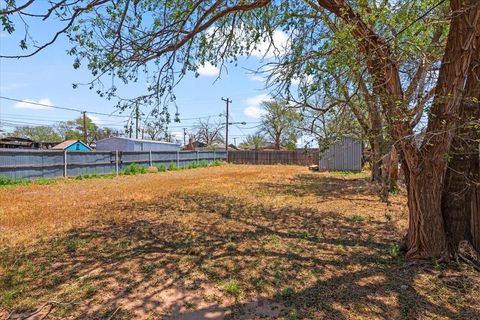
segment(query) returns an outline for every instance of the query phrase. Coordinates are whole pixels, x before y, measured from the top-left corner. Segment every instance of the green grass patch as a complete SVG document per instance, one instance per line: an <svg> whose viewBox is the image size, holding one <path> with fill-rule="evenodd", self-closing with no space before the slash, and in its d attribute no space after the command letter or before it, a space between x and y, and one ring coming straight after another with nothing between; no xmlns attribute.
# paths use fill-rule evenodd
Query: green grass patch
<svg viewBox="0 0 480 320"><path fill-rule="evenodd" d="M242 287L240 283L236 280L232 280L234 279L230 280L223 285L223 290L229 294L233 296L239 296L242 291Z"/></svg>
<svg viewBox="0 0 480 320"><path fill-rule="evenodd" d="M106 179L111 179L115 177L115 173L105 174L101 174L94 173L90 174L86 174L77 176L76 175L74 179L76 180L93 179L97 178Z"/></svg>
<svg viewBox="0 0 480 320"><path fill-rule="evenodd" d="M354 214L354 215L347 217L347 220L352 223L360 223L365 221L365 217L362 216L357 214Z"/></svg>
<svg viewBox="0 0 480 320"><path fill-rule="evenodd" d="M12 179L4 176L0 176L0 186L4 186L21 185L26 185L31 184L31 181L22 179Z"/></svg>
<svg viewBox="0 0 480 320"><path fill-rule="evenodd" d="M280 295L285 300L293 297L295 293L295 290L293 288L289 287L285 287L281 290Z"/></svg>
<svg viewBox="0 0 480 320"><path fill-rule="evenodd" d="M209 164L211 165L209 166L219 166L224 165L224 161L220 160L215 160Z"/></svg>
<svg viewBox="0 0 480 320"><path fill-rule="evenodd" d="M156 165L156 166L158 170L158 172L165 172L167 171L167 167L163 165Z"/></svg>
<svg viewBox="0 0 480 320"><path fill-rule="evenodd" d="M329 173L335 176L360 176L364 175L364 172L360 171L333 171Z"/></svg>
<svg viewBox="0 0 480 320"><path fill-rule="evenodd" d="M3 176L0 176L0 187L22 186L26 186L34 184L37 185L49 185L57 182L59 180L56 178L40 178L35 180L23 179L14 179Z"/></svg>
<svg viewBox="0 0 480 320"><path fill-rule="evenodd" d="M125 169L121 170L121 174L124 175L130 175L143 174L147 173L147 168L144 166L140 165L136 163L130 163Z"/></svg>
<svg viewBox="0 0 480 320"><path fill-rule="evenodd" d="M173 171L178 170L178 166L173 162L170 162L167 168L168 171Z"/></svg>

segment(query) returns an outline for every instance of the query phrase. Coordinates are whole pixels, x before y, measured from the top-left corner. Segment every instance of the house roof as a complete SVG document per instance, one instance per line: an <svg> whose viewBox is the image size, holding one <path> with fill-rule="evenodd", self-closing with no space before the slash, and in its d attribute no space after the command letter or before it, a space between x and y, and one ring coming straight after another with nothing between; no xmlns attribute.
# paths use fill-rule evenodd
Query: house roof
<svg viewBox="0 0 480 320"><path fill-rule="evenodd" d="M0 138L0 141L5 142L15 141L16 142L34 142L36 141L26 138L24 138L16 137L9 136L7 137Z"/></svg>
<svg viewBox="0 0 480 320"><path fill-rule="evenodd" d="M84 145L90 149L91 149L90 147L80 140L66 140L61 143L54 146L52 149L59 150L64 150L70 146L78 142Z"/></svg>
<svg viewBox="0 0 480 320"><path fill-rule="evenodd" d="M101 141L106 141L116 139L133 141L137 142L148 143L163 144L176 145L180 145L177 143L170 142L155 140L137 139L133 138L121 137L110 137L108 138L102 139L97 141L97 143Z"/></svg>

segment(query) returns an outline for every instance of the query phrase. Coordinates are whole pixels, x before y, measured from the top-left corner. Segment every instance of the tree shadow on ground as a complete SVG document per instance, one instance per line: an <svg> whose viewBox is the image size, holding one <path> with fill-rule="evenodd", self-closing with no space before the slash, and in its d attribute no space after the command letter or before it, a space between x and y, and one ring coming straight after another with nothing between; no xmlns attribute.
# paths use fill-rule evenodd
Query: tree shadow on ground
<svg viewBox="0 0 480 320"><path fill-rule="evenodd" d="M259 184L256 191L264 193L275 193L293 196L299 196L314 195L322 199L348 199L355 195L355 200L373 201L371 197L378 197L378 193L377 186L370 182L369 177L357 176L324 176L320 174L316 175L310 174L302 174L296 175L291 179L287 181L268 182Z"/></svg>
<svg viewBox="0 0 480 320"><path fill-rule="evenodd" d="M396 244L398 240L387 221L376 219L366 221L350 219L343 214L287 204L283 205L252 204L239 197L228 197L210 191L185 194L176 194L148 201L112 203L103 208L125 216L125 220L105 221L88 227L72 230L69 234L35 246L21 257L14 252L2 252L3 263L11 265L6 275L0 275L1 289L16 290L16 298L36 304L49 300L79 303L60 306L50 314L50 318L105 319L115 314L115 319L145 318L178 319L244 319L267 318L312 319L402 319L435 318L480 319L480 312L471 297L475 283L461 276L457 271L436 269L425 265L407 265L399 254ZM298 194L316 193L318 188L331 180L315 182L316 177L300 177L302 186ZM364 191L343 188L335 195L349 197ZM447 273L455 273L446 285L438 276ZM446 298L458 299L456 307L452 307ZM12 311L22 310L17 304ZM275 192L283 190L280 185Z"/></svg>

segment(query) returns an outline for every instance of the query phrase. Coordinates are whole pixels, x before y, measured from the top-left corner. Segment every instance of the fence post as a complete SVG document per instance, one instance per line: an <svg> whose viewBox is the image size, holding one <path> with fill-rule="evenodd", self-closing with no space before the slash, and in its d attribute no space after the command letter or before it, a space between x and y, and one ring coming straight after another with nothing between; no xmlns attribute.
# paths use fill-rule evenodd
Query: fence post
<svg viewBox="0 0 480 320"><path fill-rule="evenodd" d="M176 153L176 163L178 168L179 166L179 159L180 161L179 157L180 159L179 152L178 150Z"/></svg>
<svg viewBox="0 0 480 320"><path fill-rule="evenodd" d="M118 154L118 150L116 150L115 153L115 168L116 176L118 176L119 172L119 163Z"/></svg>
<svg viewBox="0 0 480 320"><path fill-rule="evenodd" d="M149 154L149 166L152 167L153 166L152 157L152 152L150 149Z"/></svg>
<svg viewBox="0 0 480 320"><path fill-rule="evenodd" d="M198 165L199 161L199 152L197 149L196 154L196 162Z"/></svg>
<svg viewBox="0 0 480 320"><path fill-rule="evenodd" d="M216 161L216 154L214 149L213 152L213 161Z"/></svg>
<svg viewBox="0 0 480 320"><path fill-rule="evenodd" d="M64 177L66 178L68 177L67 164L67 150L64 150Z"/></svg>

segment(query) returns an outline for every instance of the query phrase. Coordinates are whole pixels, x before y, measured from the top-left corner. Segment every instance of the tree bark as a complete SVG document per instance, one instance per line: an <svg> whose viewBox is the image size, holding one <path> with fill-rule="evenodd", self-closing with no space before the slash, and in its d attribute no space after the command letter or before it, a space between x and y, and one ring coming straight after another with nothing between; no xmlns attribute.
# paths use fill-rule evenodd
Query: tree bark
<svg viewBox="0 0 480 320"><path fill-rule="evenodd" d="M408 193L409 221L409 226L407 234L407 257L413 259L439 258L444 257L447 253L447 243L443 218L441 214L441 198L443 182L443 177L441 165L430 162L425 164L422 170L410 170L407 189Z"/></svg>
<svg viewBox="0 0 480 320"><path fill-rule="evenodd" d="M382 159L381 144L380 137L376 136L378 137L372 137L370 138L371 154L370 158L372 169L371 167L372 173L372 181L377 183L381 183L382 181L382 176L381 163Z"/></svg>
<svg viewBox="0 0 480 320"><path fill-rule="evenodd" d="M473 244L476 249L480 251L480 235L476 230L475 224L480 220L479 206L475 202L479 200L476 195L477 187L480 182L480 166L479 162L480 132L479 126L480 112L480 50L477 50L476 57L471 61L464 95L459 116L461 120L452 142L452 146L449 155L450 159L447 170L442 200L442 212L445 220L446 230L449 241L450 248L455 251L461 241L466 240Z"/></svg>

